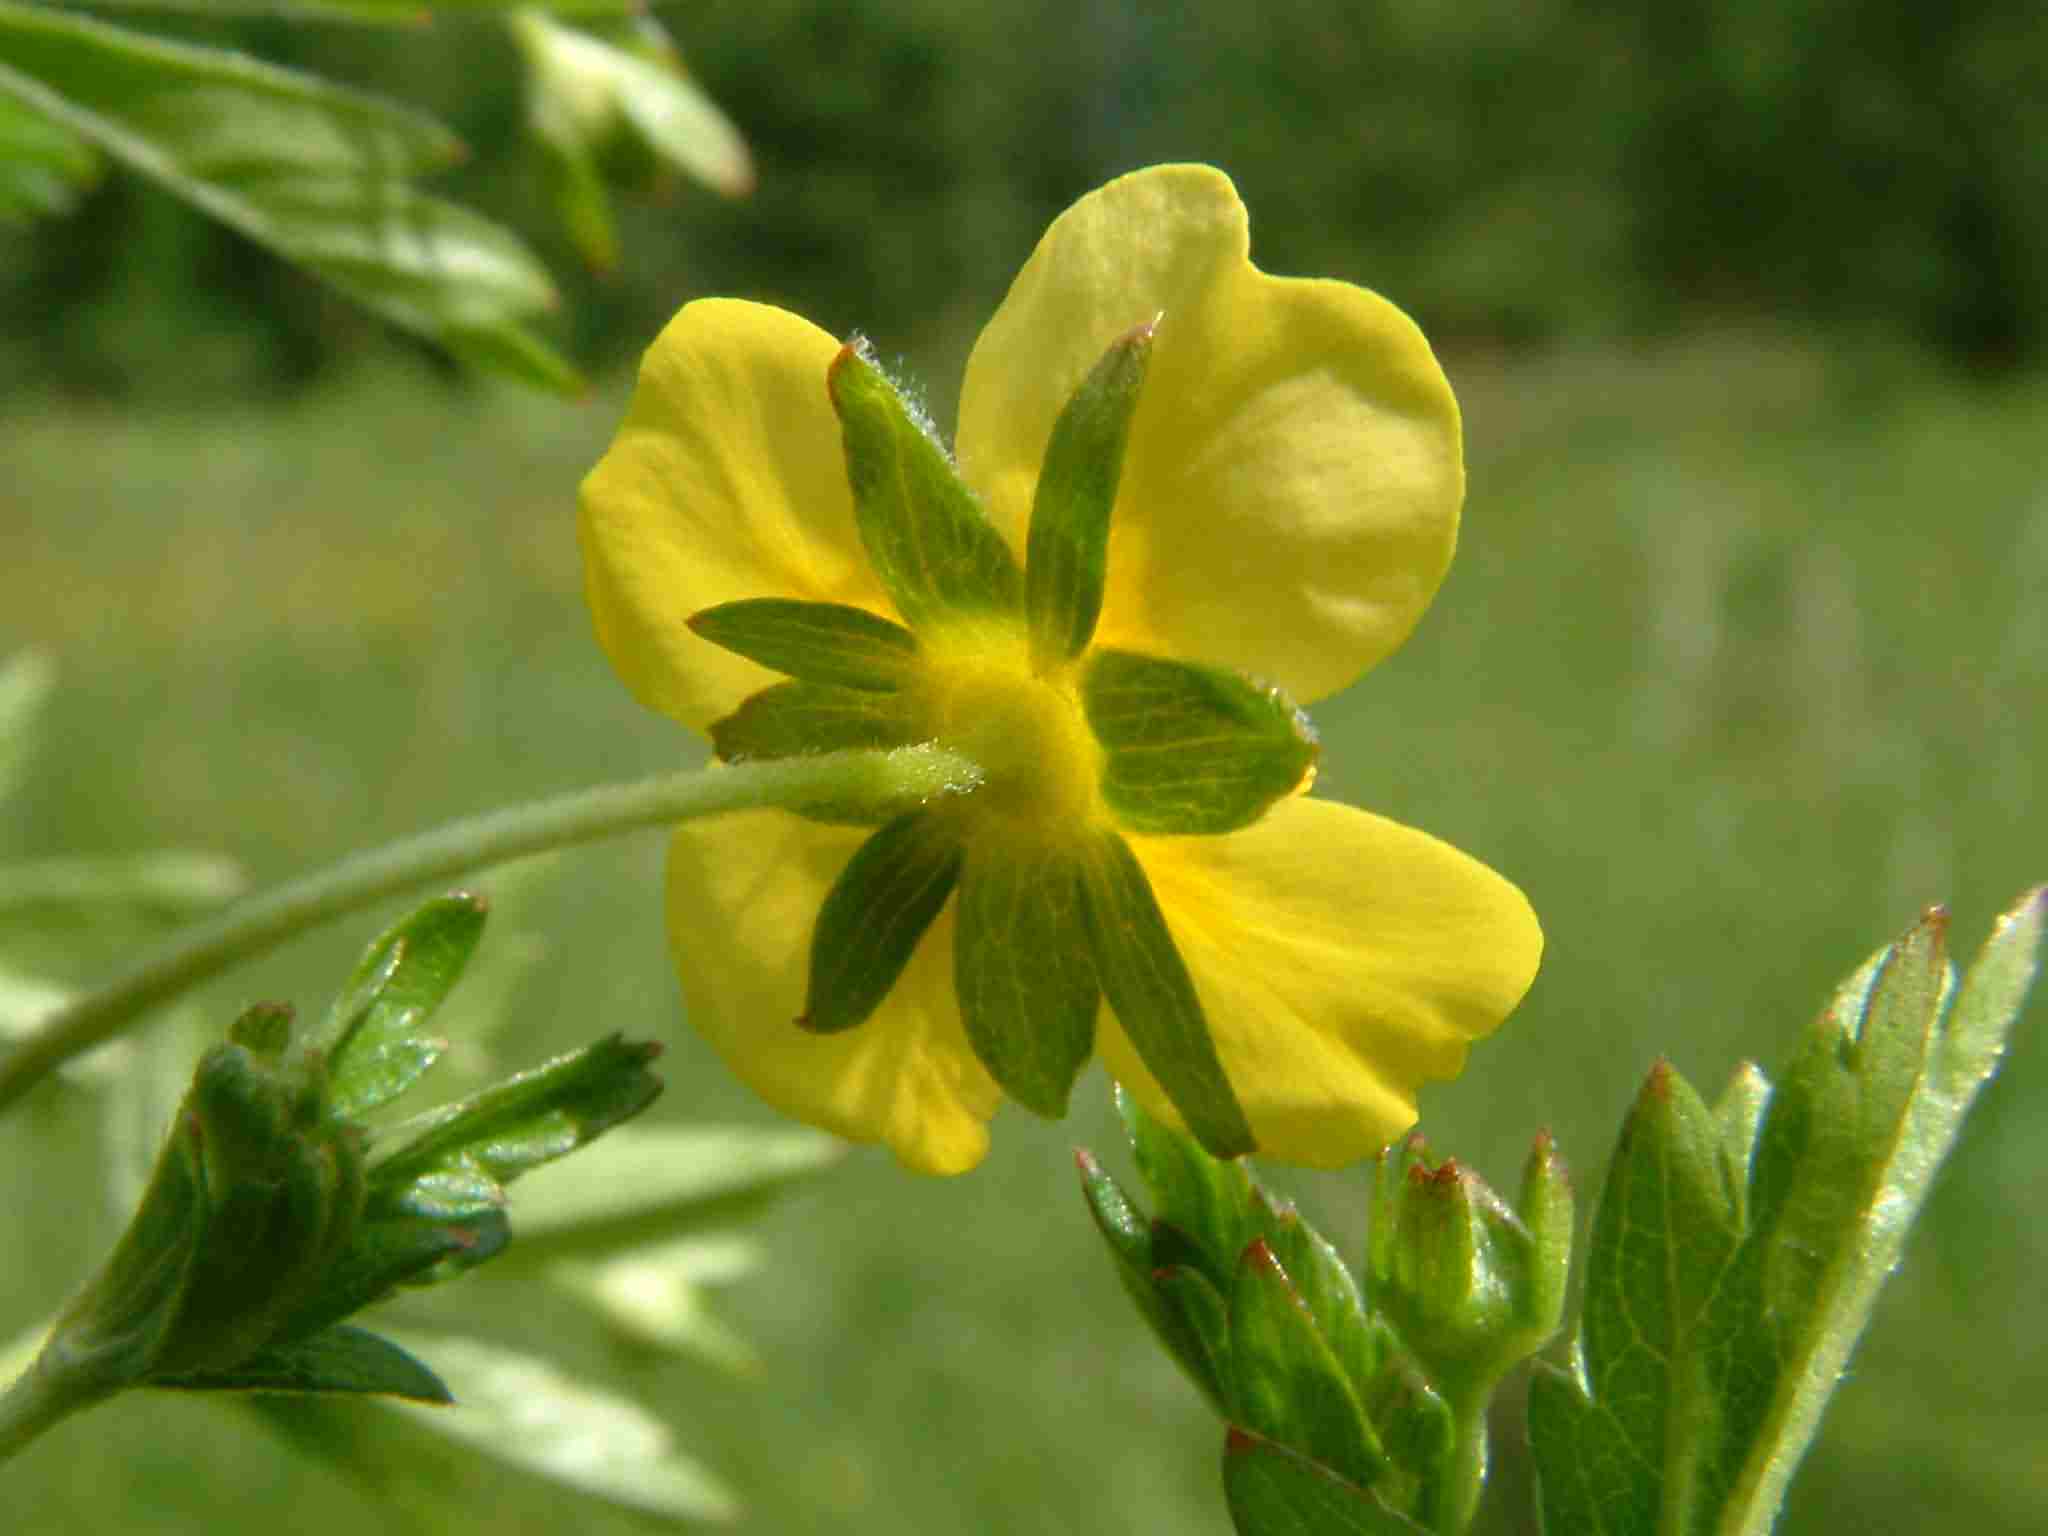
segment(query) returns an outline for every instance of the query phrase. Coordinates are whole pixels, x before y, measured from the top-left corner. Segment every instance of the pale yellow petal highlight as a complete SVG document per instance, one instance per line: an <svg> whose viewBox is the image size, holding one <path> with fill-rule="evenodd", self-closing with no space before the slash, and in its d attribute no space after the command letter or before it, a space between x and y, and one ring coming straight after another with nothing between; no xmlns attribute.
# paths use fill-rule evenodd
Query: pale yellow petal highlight
<svg viewBox="0 0 2048 1536"><path fill-rule="evenodd" d="M1372 292L1334 281L1271 278L1251 265L1245 212L1226 176L1203 166L1168 166L1131 174L1083 198L1052 225L975 347L962 389L958 446L962 473L1018 548L1051 426L1073 389L1117 336L1160 316L1153 359L1133 426L1112 527L1106 600L1097 642L1240 668L1285 688L1302 704L1337 690L1402 643L1441 583L1455 545L1463 478L1458 407L1425 339L1406 316Z"/></svg>
<svg viewBox="0 0 2048 1536"><path fill-rule="evenodd" d="M1485 866L1421 832L1347 806L1305 798L1282 802L1251 828L1220 837L1132 839L1198 989L1221 1059L1251 1124L1260 1155L1318 1167L1337 1167L1374 1154L1413 1124L1420 1084L1457 1075L1470 1041L1493 1030L1520 1000L1534 976L1542 949L1541 931L1521 891ZM1118 1028L1098 1035L1104 1065L1153 1113L1181 1122Z"/></svg>
<svg viewBox="0 0 2048 1536"><path fill-rule="evenodd" d="M794 1022L803 1008L811 932L827 891L867 833L862 829L818 824L766 810L685 824L673 836L668 873L668 928L690 1021L763 1099L780 1111L853 1140L885 1142L908 1168L937 1175L964 1172L980 1162L988 1146L987 1121L1000 1103L1000 1091L972 1053L960 1018L952 980L953 917L950 905L922 942L904 976L876 1015L851 1031L827 1037L807 1033Z"/></svg>
<svg viewBox="0 0 2048 1536"><path fill-rule="evenodd" d="M841 344L805 320L770 306L709 299L686 305L649 349L624 423L612 446L583 484L579 528L589 599L601 643L624 681L646 705L701 730L778 677L690 633L685 620L702 608L739 599L774 597L849 603L894 617L859 545L839 429L826 392L826 371Z"/></svg>

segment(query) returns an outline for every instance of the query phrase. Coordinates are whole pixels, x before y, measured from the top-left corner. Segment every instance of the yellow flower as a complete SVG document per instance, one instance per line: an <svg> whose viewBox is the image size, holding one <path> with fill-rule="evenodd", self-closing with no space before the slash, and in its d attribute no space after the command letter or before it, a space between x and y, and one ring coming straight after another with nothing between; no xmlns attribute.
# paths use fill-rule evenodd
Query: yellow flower
<svg viewBox="0 0 2048 1536"><path fill-rule="evenodd" d="M1520 891L1464 854L1399 824L1305 795L1315 746L1294 708L1342 688L1407 637L1449 566L1463 491L1458 408L1414 324L1375 294L1338 282L1272 278L1250 264L1245 212L1224 175L1181 165L1127 175L1083 199L1052 225L974 349L962 387L955 472L866 356L783 310L725 300L689 304L652 347L619 437L582 488L581 538L597 632L616 669L643 703L711 736L725 758L935 738L983 765L982 788L879 828L833 810L752 812L680 828L670 854L669 929L691 1019L757 1092L786 1112L858 1140L883 1140L912 1168L955 1173L978 1163L1003 1092L1054 1115L1090 1047L1152 1113L1195 1129L1212 1148L1332 1167L1372 1153L1413 1123L1417 1087L1460 1070L1468 1043L1498 1025L1534 977L1542 936Z"/></svg>

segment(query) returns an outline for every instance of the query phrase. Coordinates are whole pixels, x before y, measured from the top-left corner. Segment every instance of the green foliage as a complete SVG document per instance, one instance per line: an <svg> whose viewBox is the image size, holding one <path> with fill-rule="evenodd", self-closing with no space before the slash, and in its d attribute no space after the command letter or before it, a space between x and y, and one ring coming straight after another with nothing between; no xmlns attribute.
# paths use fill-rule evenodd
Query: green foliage
<svg viewBox="0 0 2048 1536"><path fill-rule="evenodd" d="M1936 911L1852 976L1813 1025L1777 1086L1744 1072L1713 1112L1667 1063L1652 1071L1608 1171L1588 1251L1585 1309L1570 1371L1543 1370L1532 1385L1529 1414L1547 1529L1562 1532L1690 1531L1759 1536L1774 1526L1786 1488L1969 1107L1999 1059L2032 980L2048 914L2048 889L2039 889L2005 914L1957 993L1945 956L1946 915Z"/></svg>
<svg viewBox="0 0 2048 1536"><path fill-rule="evenodd" d="M1570 1194L1547 1138L1539 1139L1524 1182L1524 1220L1454 1162L1431 1169L1417 1139L1382 1160L1380 1197L1375 1203L1365 1291L1322 1234L1259 1185L1245 1165L1211 1157L1190 1137L1153 1120L1119 1089L1119 1101L1141 1171L1158 1204L1149 1221L1087 1152L1079 1154L1083 1194L1141 1317L1227 1421L1223 1480L1233 1520L1244 1536L1351 1530L1463 1532L1472 1519L1485 1469L1485 1409L1496 1382L1551 1335L1560 1320L1571 1236Z"/></svg>
<svg viewBox="0 0 2048 1536"><path fill-rule="evenodd" d="M528 323L558 302L546 271L515 236L487 218L418 190L416 178L453 166L465 150L440 124L361 93L211 45L170 41L35 3L0 2L0 223L65 212L97 169L96 148L398 326L426 338L468 364L558 392L581 392L581 377ZM647 151L734 195L752 181L744 145L717 109L688 82L664 33L644 15L633 15L628 48L564 27L531 7L473 0L447 9L504 15L525 53L530 75L531 123L553 173L560 214L589 261L609 266L616 249L598 151L629 132ZM304 19L417 22L421 7L362 0L209 7L215 17L244 8ZM634 10L620 0L566 0L559 9L613 16Z"/></svg>

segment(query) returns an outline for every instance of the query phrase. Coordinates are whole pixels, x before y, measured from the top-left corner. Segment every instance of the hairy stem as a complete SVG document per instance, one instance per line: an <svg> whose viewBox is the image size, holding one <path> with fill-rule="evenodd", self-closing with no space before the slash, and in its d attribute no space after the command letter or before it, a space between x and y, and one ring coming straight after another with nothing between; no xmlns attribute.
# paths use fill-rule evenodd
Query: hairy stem
<svg viewBox="0 0 2048 1536"><path fill-rule="evenodd" d="M887 752L847 752L718 767L599 787L475 816L359 854L236 905L216 918L176 935L131 971L65 1005L0 1061L0 1109L6 1108L56 1066L128 1029L149 1010L314 926L415 887L532 854L609 837L623 832L733 811L814 803L905 802L973 788L980 772L971 762L935 747L910 747Z"/></svg>

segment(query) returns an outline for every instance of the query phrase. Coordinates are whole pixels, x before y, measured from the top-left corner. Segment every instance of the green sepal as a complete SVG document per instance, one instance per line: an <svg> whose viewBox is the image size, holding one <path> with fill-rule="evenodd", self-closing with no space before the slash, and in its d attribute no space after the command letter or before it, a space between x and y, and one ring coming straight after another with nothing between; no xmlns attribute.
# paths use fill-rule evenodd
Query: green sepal
<svg viewBox="0 0 2048 1536"><path fill-rule="evenodd" d="M946 452L878 366L865 342L858 339L844 347L828 371L828 392L840 420L858 531L877 579L912 630L920 632L957 619L1017 612L1023 584L1014 555L955 471Z"/></svg>
<svg viewBox="0 0 2048 1536"><path fill-rule="evenodd" d="M1263 1238L1245 1248L1229 1298L1230 1382L1235 1422L1318 1460L1358 1486L1369 1487L1386 1471L1387 1460L1346 1370L1326 1341L1314 1316Z"/></svg>
<svg viewBox="0 0 2048 1536"><path fill-rule="evenodd" d="M841 750L889 750L926 743L933 738L922 709L912 695L793 681L772 686L748 698L738 710L709 727L714 750L722 760L772 759ZM809 819L833 824L878 826L904 811L872 803L825 801L791 808Z"/></svg>
<svg viewBox="0 0 2048 1536"><path fill-rule="evenodd" d="M1238 1536L1426 1536L1427 1529L1390 1510L1369 1491L1352 1484L1324 1465L1261 1436L1235 1426L1227 1433L1223 1456L1223 1479L1229 1512Z"/></svg>
<svg viewBox="0 0 2048 1536"><path fill-rule="evenodd" d="M779 673L805 682L859 690L890 691L900 688L917 665L920 649L916 637L907 629L866 610L843 604L776 599L751 599L722 604L699 611L688 620L689 628L704 639Z"/></svg>
<svg viewBox="0 0 2048 1536"><path fill-rule="evenodd" d="M860 1025L882 1004L955 887L962 859L959 818L942 812L918 810L896 818L863 842L826 896L812 934L806 1004L798 1024L815 1033L835 1033Z"/></svg>
<svg viewBox="0 0 2048 1536"><path fill-rule="evenodd" d="M1127 1038L1197 1139L1211 1155L1228 1159L1254 1150L1254 1139L1219 1059L1196 991L1141 866L1123 838L1113 831L1097 831L1077 840L1086 915L1099 982Z"/></svg>
<svg viewBox="0 0 2048 1536"><path fill-rule="evenodd" d="M414 1085L440 1055L440 1043L417 1033L455 987L480 941L487 915L487 903L472 893L455 893L427 902L385 932L369 946L336 999L315 1042L327 1053L329 1104L334 1115L354 1118L391 1101Z"/></svg>
<svg viewBox="0 0 2048 1536"><path fill-rule="evenodd" d="M476 1095L393 1128L387 1135L403 1144L376 1161L369 1175L374 1198L383 1203L397 1189L434 1173L478 1174L505 1185L529 1170L572 1151L647 1108L663 1087L648 1068L662 1050L657 1043L627 1041L615 1033L534 1069L516 1075Z"/></svg>
<svg viewBox="0 0 2048 1536"><path fill-rule="evenodd" d="M153 1379L151 1385L173 1389L379 1395L442 1405L454 1401L447 1387L431 1369L391 1341L352 1325L339 1325L264 1350L228 1371L196 1373L185 1377L170 1376Z"/></svg>
<svg viewBox="0 0 2048 1536"><path fill-rule="evenodd" d="M1184 1307L1168 1304L1157 1287L1156 1276L1164 1266L1155 1253L1154 1234L1156 1227L1131 1201L1120 1185L1084 1150L1076 1150L1076 1162L1089 1212L1111 1253L1120 1282L1150 1329L1220 1415L1228 1418L1229 1410L1222 1382L1214 1365L1219 1349L1193 1332Z"/></svg>
<svg viewBox="0 0 2048 1536"><path fill-rule="evenodd" d="M1147 323L1116 341L1075 391L1053 427L1037 482L1027 540L1025 599L1034 669L1043 673L1083 652L1095 632L1105 585L1109 530L1131 421L1150 358L1154 325Z"/></svg>
<svg viewBox="0 0 2048 1536"><path fill-rule="evenodd" d="M1082 703L1091 728L1105 754L1100 792L1124 828L1147 835L1220 834L1250 825L1276 801L1296 791L1311 774L1319 749L1308 719L1280 692L1219 668L1106 649L1092 654L1082 676Z"/></svg>
<svg viewBox="0 0 2048 1536"><path fill-rule="evenodd" d="M1092 1053L1101 991L1096 979L1087 924L1081 908L1080 879L1074 858L1061 846L1017 848L999 843L968 846L960 875L955 934L956 989L966 1033L977 1056L1007 1095L1034 1113L1057 1120L1066 1114L1071 1087Z"/></svg>

